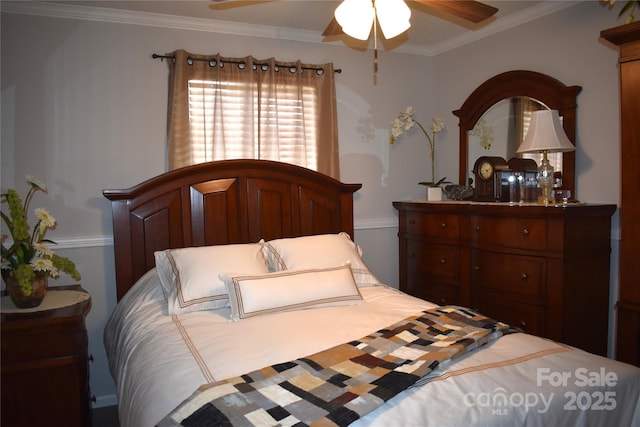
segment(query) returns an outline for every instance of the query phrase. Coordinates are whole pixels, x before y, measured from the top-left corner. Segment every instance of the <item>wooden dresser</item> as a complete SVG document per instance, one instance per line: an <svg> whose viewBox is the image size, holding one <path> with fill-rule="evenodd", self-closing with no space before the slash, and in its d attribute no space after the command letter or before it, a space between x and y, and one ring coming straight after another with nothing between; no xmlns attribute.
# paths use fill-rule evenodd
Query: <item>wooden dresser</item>
<svg viewBox="0 0 640 427"><path fill-rule="evenodd" d="M617 332L616 359L640 366L640 196L640 175L637 170L640 155L640 22L634 22L603 31L600 36L619 47L621 134L620 156L621 160L621 181L620 224L621 234L619 276L619 299L616 305L617 311Z"/></svg>
<svg viewBox="0 0 640 427"><path fill-rule="evenodd" d="M564 207L464 202L417 202L393 202L399 213L399 252L400 290L439 304L458 304L476 309L487 315L519 327L526 332L569 344L600 355L607 355L611 216L616 209L616 205L571 205Z"/></svg>
<svg viewBox="0 0 640 427"><path fill-rule="evenodd" d="M91 299L76 304L56 309L26 313L1 313L1 425L9 427L36 427L40 426L55 427L91 426L91 400L89 388L88 358L88 342L85 320L91 305ZM63 289L82 291L79 285ZM49 289L49 293L58 291Z"/></svg>

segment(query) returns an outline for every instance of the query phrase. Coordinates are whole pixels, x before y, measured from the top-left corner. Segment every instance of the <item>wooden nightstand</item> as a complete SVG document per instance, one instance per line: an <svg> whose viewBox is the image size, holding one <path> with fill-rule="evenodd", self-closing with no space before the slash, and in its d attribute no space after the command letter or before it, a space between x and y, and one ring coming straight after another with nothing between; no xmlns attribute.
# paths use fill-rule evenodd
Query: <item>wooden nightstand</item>
<svg viewBox="0 0 640 427"><path fill-rule="evenodd" d="M9 427L63 426L91 426L91 400L89 388L88 358L88 342L85 320L91 306L91 301L87 294L87 299L72 305L41 311L21 313L0 313L1 329L1 425ZM50 288L48 294L65 290L85 292L79 285Z"/></svg>

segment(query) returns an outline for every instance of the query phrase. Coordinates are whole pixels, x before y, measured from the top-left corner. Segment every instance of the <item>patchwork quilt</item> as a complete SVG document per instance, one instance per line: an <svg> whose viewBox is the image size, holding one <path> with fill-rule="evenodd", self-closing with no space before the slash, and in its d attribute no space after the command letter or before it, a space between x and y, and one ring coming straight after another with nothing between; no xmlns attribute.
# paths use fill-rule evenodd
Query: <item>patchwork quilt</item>
<svg viewBox="0 0 640 427"><path fill-rule="evenodd" d="M377 408L399 393L413 385L440 365L480 347L506 334L517 330L466 308L455 306L442 306L417 314L362 338L292 361L273 365L236 377L201 386L177 408L159 423L157 427L192 426L346 426Z"/></svg>

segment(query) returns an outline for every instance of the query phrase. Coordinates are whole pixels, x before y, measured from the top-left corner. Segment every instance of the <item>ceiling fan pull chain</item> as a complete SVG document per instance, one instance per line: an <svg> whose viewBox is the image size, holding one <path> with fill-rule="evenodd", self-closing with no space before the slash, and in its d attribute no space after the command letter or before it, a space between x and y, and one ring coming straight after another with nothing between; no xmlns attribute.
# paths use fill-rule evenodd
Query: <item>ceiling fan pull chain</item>
<svg viewBox="0 0 640 427"><path fill-rule="evenodd" d="M375 0L372 0L372 3L374 11L373 25L374 41L374 48L373 71L373 84L375 85L377 84L378 62L377 38L377 11L375 3Z"/></svg>

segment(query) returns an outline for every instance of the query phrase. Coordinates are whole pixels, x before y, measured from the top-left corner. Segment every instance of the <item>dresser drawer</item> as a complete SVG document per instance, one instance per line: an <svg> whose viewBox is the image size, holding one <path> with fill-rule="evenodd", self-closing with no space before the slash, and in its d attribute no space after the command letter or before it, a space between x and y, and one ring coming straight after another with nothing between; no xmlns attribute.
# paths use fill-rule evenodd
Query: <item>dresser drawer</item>
<svg viewBox="0 0 640 427"><path fill-rule="evenodd" d="M46 329L24 328L4 328L2 336L2 360L3 364L15 362L19 363L36 360L69 357L74 357L80 351L84 350L86 345L86 334L80 323L72 322L54 324Z"/></svg>
<svg viewBox="0 0 640 427"><path fill-rule="evenodd" d="M540 257L513 255L487 251L473 250L472 255L472 281L481 294L488 291L515 294L523 296L543 297L546 272L546 259Z"/></svg>
<svg viewBox="0 0 640 427"><path fill-rule="evenodd" d="M543 219L527 218L513 218L493 217L473 216L470 221L471 227L471 242L479 244L497 246L504 248L510 248L532 250L547 250L547 221Z"/></svg>
<svg viewBox="0 0 640 427"><path fill-rule="evenodd" d="M544 335L545 329L545 307L531 304L514 302L509 300L503 300L495 298L490 298L486 296L482 296L477 299L476 309L481 313L494 319L522 329L524 332L535 335Z"/></svg>
<svg viewBox="0 0 640 427"><path fill-rule="evenodd" d="M458 256L459 248L455 246L443 245L412 241L407 241L407 272L409 276L420 276L441 279L456 280L458 276Z"/></svg>
<svg viewBox="0 0 640 427"><path fill-rule="evenodd" d="M418 235L429 238L452 239L458 240L460 236L460 220L458 215L432 213L428 214L413 212L407 212L405 218L405 229L407 234L414 235Z"/></svg>
<svg viewBox="0 0 640 427"><path fill-rule="evenodd" d="M428 281L414 277L408 279L408 289L404 290L406 293L439 305L456 304L461 304L460 299L460 291L458 285L447 284Z"/></svg>

